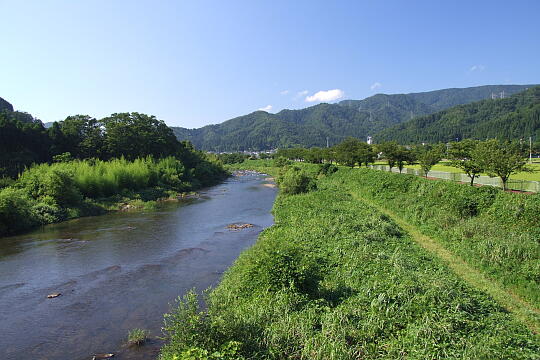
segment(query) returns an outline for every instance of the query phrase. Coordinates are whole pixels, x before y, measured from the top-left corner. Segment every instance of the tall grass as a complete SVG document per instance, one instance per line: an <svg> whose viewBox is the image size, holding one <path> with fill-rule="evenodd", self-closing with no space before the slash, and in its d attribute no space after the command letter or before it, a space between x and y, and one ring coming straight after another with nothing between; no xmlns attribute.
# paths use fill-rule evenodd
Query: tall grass
<svg viewBox="0 0 540 360"><path fill-rule="evenodd" d="M353 191L396 213L407 221L417 226L425 233L439 240L444 246L495 281L502 283L506 288L527 300L536 308L540 308L540 217L540 195L530 195L510 193L486 186L479 188L441 181L434 181L411 176L374 171L367 169L341 169L332 180L334 186L339 186L345 191Z"/></svg>
<svg viewBox="0 0 540 360"><path fill-rule="evenodd" d="M130 198L134 192L150 189L159 189L156 193L163 194L167 191L183 192L219 181L225 174L224 169L201 156L195 164L195 168L186 168L182 162L172 156L157 160L149 157L129 161L123 158L106 161L92 159L50 164L36 165L24 171L17 181L0 190L0 236L20 231L38 224L45 224L59 221L69 218L95 213L104 210L93 200L116 196L120 198ZM25 219L16 221L13 219Z"/></svg>
<svg viewBox="0 0 540 360"><path fill-rule="evenodd" d="M254 246L243 253L225 275L221 283L207 298L208 311L202 311L193 293L179 300L178 307L166 316L164 329L170 340L161 353L162 359L188 359L190 354L212 354L234 344L234 354L223 358L276 359L439 359L443 358L516 359L536 359L540 351L540 340L487 295L470 287L438 260L421 248L392 221L373 208L352 198L347 192L348 187L356 186L350 173L338 173L319 179L318 190L305 194L278 197L274 206L275 225L263 232ZM274 173L275 168L267 167L268 172Z"/></svg>

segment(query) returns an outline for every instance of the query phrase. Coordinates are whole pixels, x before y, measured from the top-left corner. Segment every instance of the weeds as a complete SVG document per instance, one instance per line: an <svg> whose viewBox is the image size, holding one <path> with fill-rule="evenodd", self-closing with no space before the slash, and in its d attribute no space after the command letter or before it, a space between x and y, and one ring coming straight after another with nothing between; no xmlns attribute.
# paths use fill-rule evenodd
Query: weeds
<svg viewBox="0 0 540 360"><path fill-rule="evenodd" d="M128 334L128 345L131 346L139 346L143 344L146 342L149 336L149 331L142 329L136 328L131 330L130 330Z"/></svg>
<svg viewBox="0 0 540 360"><path fill-rule="evenodd" d="M243 253L226 273L221 283L207 298L207 311L202 310L195 294L189 293L166 318L165 327L169 342L162 350L161 359L180 359L192 353L203 354L217 353L229 344L236 344L235 358L278 359L425 359L456 358L535 359L540 351L540 340L485 293L470 287L438 259L429 254L400 229L392 220L375 209L351 197L346 191L359 186L380 186L398 189L409 188L424 194L430 193L417 184L395 183L390 178L381 178L359 185L360 179L354 169L335 173L319 180L318 191L295 195L280 195L274 206L275 225L263 232L255 245ZM427 199L417 211L428 211L439 199ZM475 215L455 209L455 222ZM268 167L265 171L276 175L277 168ZM479 205L479 214L484 213L484 207ZM306 168L308 174L319 170ZM412 200L404 206L413 206Z"/></svg>

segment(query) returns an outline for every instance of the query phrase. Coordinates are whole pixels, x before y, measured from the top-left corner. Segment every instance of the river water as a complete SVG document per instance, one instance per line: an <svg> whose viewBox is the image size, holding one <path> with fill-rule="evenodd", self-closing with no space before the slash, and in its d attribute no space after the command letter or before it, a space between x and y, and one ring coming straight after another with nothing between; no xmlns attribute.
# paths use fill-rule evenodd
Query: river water
<svg viewBox="0 0 540 360"><path fill-rule="evenodd" d="M8 360L15 359L91 359L95 353L115 353L115 359L155 359L161 342L155 339L139 349L125 346L128 331L134 328L148 329L153 337L160 336L164 313L168 311L176 298L192 288L201 291L218 283L223 273L234 261L241 251L254 243L259 233L274 222L270 212L277 190L267 185L263 175L248 174L243 176L233 176L223 183L202 192L200 198L180 203L166 203L153 211L119 212L97 217L83 218L49 226L25 235L0 239L0 359ZM226 229L230 223L250 223L256 226L240 230ZM48 299L47 294L62 293L58 298Z"/></svg>

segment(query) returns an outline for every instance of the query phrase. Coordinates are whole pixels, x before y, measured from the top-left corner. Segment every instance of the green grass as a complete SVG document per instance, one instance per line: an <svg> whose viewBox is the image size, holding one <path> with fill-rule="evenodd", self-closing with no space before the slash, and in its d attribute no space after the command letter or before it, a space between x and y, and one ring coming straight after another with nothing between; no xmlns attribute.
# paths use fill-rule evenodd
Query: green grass
<svg viewBox="0 0 540 360"><path fill-rule="evenodd" d="M537 359L540 352L540 339L488 295L470 285L451 270L445 262L422 247L390 217L348 193L358 185L353 173L369 170L348 169L318 180L318 190L305 194L278 197L274 206L275 225L263 232L254 246L243 253L225 275L220 285L207 296L208 311L202 311L193 293L189 295L166 317L165 330L170 342L162 350L162 359L183 359L190 353L223 353L224 349L234 347L227 355L212 358L281 359L440 359L444 358L475 359ZM259 166L255 168L275 175L276 168ZM309 172L316 173L316 167L307 166Z"/></svg>
<svg viewBox="0 0 540 360"><path fill-rule="evenodd" d="M512 175L510 179L517 180L540 181L540 163L534 161L533 164L529 165L533 170L533 172L522 172ZM450 166L450 162L441 162L433 166L432 171L439 171L453 173L464 173L461 169L454 167ZM406 165L405 168L409 168L413 169L420 170L420 165L416 164L414 165ZM379 161L374 164L379 165L388 165L385 161ZM486 175L485 173L481 175Z"/></svg>
<svg viewBox="0 0 540 360"><path fill-rule="evenodd" d="M147 330L136 328L134 329L130 330L128 334L128 342L127 340L128 345L133 346L139 346L143 344L148 339L150 332Z"/></svg>

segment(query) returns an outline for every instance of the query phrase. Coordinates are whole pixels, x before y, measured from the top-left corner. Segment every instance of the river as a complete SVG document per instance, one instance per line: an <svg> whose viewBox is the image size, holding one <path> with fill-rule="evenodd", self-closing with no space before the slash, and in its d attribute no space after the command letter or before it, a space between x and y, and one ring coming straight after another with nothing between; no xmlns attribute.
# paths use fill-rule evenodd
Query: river
<svg viewBox="0 0 540 360"><path fill-rule="evenodd" d="M36 231L20 236L0 238L0 359L66 359L73 360L91 359L95 353L115 353L115 359L155 359L161 342L154 337L160 336L164 313L168 311L176 298L192 288L201 291L218 283L223 273L244 249L252 245L261 231L273 223L271 209L277 190L267 185L264 175L249 174L242 176L233 176L223 183L201 192L200 197L182 202L164 203L155 211L117 212L102 216L77 219L44 227ZM125 346L128 331L134 328L148 329L154 339L140 349ZM250 223L256 226L240 230L226 229L230 223ZM58 298L48 299L47 294L62 293Z"/></svg>

